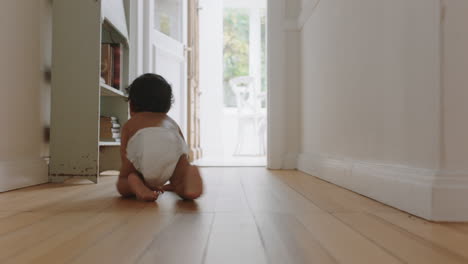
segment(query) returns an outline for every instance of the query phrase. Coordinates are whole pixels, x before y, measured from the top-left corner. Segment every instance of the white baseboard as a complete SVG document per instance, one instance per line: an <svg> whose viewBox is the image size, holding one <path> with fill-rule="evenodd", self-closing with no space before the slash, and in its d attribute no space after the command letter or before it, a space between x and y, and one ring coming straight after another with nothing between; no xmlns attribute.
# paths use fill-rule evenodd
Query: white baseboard
<svg viewBox="0 0 468 264"><path fill-rule="evenodd" d="M44 159L39 158L37 159L30 159L26 160L14 161L0 162L0 192L3 192L26 187L41 184L48 182L48 167Z"/></svg>
<svg viewBox="0 0 468 264"><path fill-rule="evenodd" d="M432 220L437 221L453 221L468 222L468 172L458 171L440 171L433 184L433 195L432 199L433 203Z"/></svg>
<svg viewBox="0 0 468 264"><path fill-rule="evenodd" d="M297 165L298 155L297 153L288 153L284 155L283 160L282 169L285 170L292 170L297 169Z"/></svg>
<svg viewBox="0 0 468 264"><path fill-rule="evenodd" d="M381 202L425 219L435 221L468 221L468 185L468 172L451 172L407 167L396 165L370 163L320 155L308 154L301 154L298 158L298 169L302 171Z"/></svg>

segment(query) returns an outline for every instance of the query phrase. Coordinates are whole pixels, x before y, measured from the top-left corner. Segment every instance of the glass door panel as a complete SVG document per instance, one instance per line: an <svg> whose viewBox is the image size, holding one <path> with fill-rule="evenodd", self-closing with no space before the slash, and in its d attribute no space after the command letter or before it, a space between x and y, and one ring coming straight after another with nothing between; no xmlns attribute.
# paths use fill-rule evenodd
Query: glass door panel
<svg viewBox="0 0 468 264"><path fill-rule="evenodd" d="M176 40L181 41L182 39L182 28L183 5L182 0L154 0L155 2L154 6L155 10L154 21L154 29Z"/></svg>

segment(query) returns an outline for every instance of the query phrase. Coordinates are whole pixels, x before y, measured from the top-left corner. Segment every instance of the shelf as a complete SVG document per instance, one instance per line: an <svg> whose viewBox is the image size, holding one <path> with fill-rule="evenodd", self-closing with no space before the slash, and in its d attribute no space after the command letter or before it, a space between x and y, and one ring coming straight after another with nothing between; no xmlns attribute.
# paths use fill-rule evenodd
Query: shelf
<svg viewBox="0 0 468 264"><path fill-rule="evenodd" d="M100 83L101 91L101 96L117 96L126 98L127 97L124 93L124 92L114 88L106 84L102 83Z"/></svg>
<svg viewBox="0 0 468 264"><path fill-rule="evenodd" d="M107 142L101 141L100 143L99 141L99 146L109 146L120 147L121 143L119 142Z"/></svg>
<svg viewBox="0 0 468 264"><path fill-rule="evenodd" d="M121 31L112 24L109 20L105 19L102 23L103 30L107 33L105 34L111 34L112 36L113 42L120 43L121 43L128 48L129 46L128 36L127 36Z"/></svg>
<svg viewBox="0 0 468 264"><path fill-rule="evenodd" d="M125 89L129 83L130 50L128 21L127 16L129 12L128 0L94 0L80 1L58 0L52 5L53 13L60 16L54 16L53 25L54 30L53 47L53 54L60 54L53 58L53 76L52 119L54 131L52 140L56 143L51 145L50 152L52 158L49 165L51 181L62 182L67 179L66 175L83 176L97 183L101 171L117 170L121 167L120 149L121 143L109 138L100 138L100 116L108 116L117 117L121 126L129 120L129 106ZM102 43L121 44L120 69L120 84L113 88L111 82L107 84L101 83ZM84 133L77 133L77 128L86 127ZM82 14L86 14L86 23L78 23L84 19ZM74 144L74 142L85 142L86 144ZM91 44L83 46L84 41ZM71 96L78 92L80 96ZM83 52L69 52L76 50Z"/></svg>

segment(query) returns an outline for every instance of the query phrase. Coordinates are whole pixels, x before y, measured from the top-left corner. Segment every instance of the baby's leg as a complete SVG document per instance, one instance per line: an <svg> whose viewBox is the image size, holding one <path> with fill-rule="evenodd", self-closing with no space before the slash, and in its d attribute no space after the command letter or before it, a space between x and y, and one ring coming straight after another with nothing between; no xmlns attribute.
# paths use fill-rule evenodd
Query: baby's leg
<svg viewBox="0 0 468 264"><path fill-rule="evenodd" d="M136 195L138 199L140 199L144 201L148 201L153 202L158 198L159 194L157 191L152 190L145 185L143 180L138 174L133 172L134 173L130 173L127 179L123 178L119 178L117 185L117 188L120 194L125 197Z"/></svg>
<svg viewBox="0 0 468 264"><path fill-rule="evenodd" d="M164 188L167 190L173 189L178 195L185 199L193 200L201 196L203 192L203 185L201 176L197 167L190 165L187 159L187 155L182 155L179 160L173 175L171 179L170 178L171 186Z"/></svg>

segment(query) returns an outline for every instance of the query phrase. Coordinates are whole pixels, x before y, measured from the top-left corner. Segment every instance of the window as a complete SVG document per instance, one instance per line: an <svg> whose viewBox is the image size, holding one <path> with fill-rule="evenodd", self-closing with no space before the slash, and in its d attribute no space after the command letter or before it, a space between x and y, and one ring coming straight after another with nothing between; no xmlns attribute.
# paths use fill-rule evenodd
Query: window
<svg viewBox="0 0 468 264"><path fill-rule="evenodd" d="M164 34L181 42L182 38L182 23L181 25L182 9L183 5L182 0L155 0L154 28Z"/></svg>

